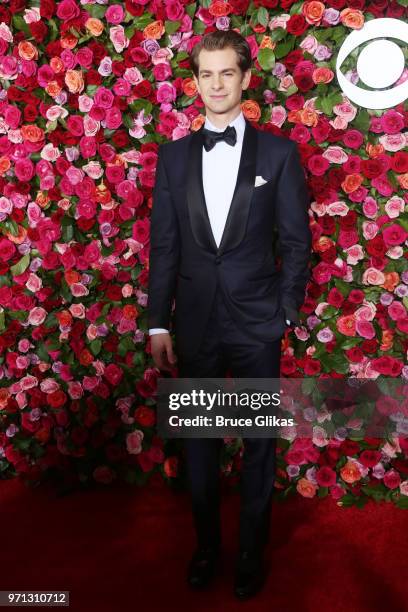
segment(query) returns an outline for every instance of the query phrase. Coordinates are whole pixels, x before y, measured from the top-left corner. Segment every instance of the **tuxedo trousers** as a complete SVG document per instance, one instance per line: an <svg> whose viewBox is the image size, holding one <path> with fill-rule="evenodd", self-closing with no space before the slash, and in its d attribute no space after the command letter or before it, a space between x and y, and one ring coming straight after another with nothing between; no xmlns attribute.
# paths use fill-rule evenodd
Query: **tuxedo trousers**
<svg viewBox="0 0 408 612"><path fill-rule="evenodd" d="M223 378L229 369L234 378L280 378L281 339L268 342L255 339L244 330L238 328L228 312L228 307L218 287L204 337L197 353L187 360L178 354L179 377ZM270 525L270 510L276 470L276 439L244 437L240 481L239 550L260 555L268 540ZM223 442L221 438L187 438L183 439L194 523L198 546L219 548L221 542L220 501L220 455Z"/></svg>

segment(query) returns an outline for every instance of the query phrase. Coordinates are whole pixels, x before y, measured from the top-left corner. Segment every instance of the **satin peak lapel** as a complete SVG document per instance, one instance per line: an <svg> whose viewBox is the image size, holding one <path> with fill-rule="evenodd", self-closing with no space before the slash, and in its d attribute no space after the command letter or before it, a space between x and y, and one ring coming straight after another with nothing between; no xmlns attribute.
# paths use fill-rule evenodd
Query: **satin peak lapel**
<svg viewBox="0 0 408 612"><path fill-rule="evenodd" d="M221 241L218 249L212 232L205 200L202 172L202 155L203 143L202 132L203 126L192 135L188 156L187 179L187 200L192 231L196 242L203 248L217 254L221 254L236 247L244 238L256 174L257 138L257 130L245 119L246 125L244 135L241 155L236 184Z"/></svg>

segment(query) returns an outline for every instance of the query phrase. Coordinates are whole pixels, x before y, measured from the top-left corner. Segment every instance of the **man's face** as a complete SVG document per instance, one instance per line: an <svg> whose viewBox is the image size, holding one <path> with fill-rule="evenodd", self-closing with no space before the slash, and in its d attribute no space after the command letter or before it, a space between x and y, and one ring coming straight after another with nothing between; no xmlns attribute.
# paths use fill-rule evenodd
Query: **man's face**
<svg viewBox="0 0 408 612"><path fill-rule="evenodd" d="M241 103L242 91L247 89L251 76L251 69L243 74L237 63L238 57L234 49L230 48L226 48L221 50L208 51L204 49L199 53L199 74L198 79L193 75L199 92L206 108L215 114L222 114L227 113Z"/></svg>

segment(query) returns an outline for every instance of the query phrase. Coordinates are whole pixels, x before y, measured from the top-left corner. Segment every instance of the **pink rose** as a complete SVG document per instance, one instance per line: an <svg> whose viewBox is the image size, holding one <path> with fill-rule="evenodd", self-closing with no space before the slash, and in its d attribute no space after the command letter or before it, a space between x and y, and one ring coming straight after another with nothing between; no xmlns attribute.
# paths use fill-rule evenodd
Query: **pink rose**
<svg viewBox="0 0 408 612"><path fill-rule="evenodd" d="M58 4L57 11L57 17L63 21L66 21L74 18L80 16L80 9L77 3L73 0L64 0Z"/></svg>
<svg viewBox="0 0 408 612"><path fill-rule="evenodd" d="M402 227L395 223L383 229L382 235L385 243L388 247L403 244L408 236L408 232Z"/></svg>
<svg viewBox="0 0 408 612"><path fill-rule="evenodd" d="M308 167L312 174L318 176L323 176L326 172L330 165L328 160L321 155L312 155L308 160Z"/></svg>
<svg viewBox="0 0 408 612"><path fill-rule="evenodd" d="M21 119L21 112L17 107L10 105L8 105L4 113L4 117L6 122L11 129L17 129L20 123Z"/></svg>
<svg viewBox="0 0 408 612"><path fill-rule="evenodd" d="M99 87L95 94L94 99L94 104L102 108L106 109L111 108L114 100L114 96L110 90L104 87Z"/></svg>
<svg viewBox="0 0 408 612"><path fill-rule="evenodd" d="M104 16L108 23L111 23L117 25L123 21L124 17L124 11L122 6L118 4L115 4L108 7L106 11Z"/></svg>
<svg viewBox="0 0 408 612"><path fill-rule="evenodd" d="M370 196L367 196L364 201L363 204L363 211L365 216L369 218L375 218L378 212L378 205L375 199Z"/></svg>
<svg viewBox="0 0 408 612"><path fill-rule="evenodd" d="M115 107L106 110L105 118L105 122L107 129L116 130L121 126L122 122L122 114L119 108Z"/></svg>
<svg viewBox="0 0 408 612"><path fill-rule="evenodd" d="M383 481L386 487L390 489L394 489L398 487L400 485L401 479L401 478L399 474L396 470L393 469L389 469L384 475Z"/></svg>
<svg viewBox="0 0 408 612"><path fill-rule="evenodd" d="M44 308L40 307L35 307L30 311L28 319L28 323L35 326L40 325L43 323L47 315L47 312Z"/></svg>
<svg viewBox="0 0 408 612"><path fill-rule="evenodd" d="M383 131L387 134L396 134L402 131L404 127L404 119L403 115L396 111L392 109L382 114L381 120L381 124Z"/></svg>
<svg viewBox="0 0 408 612"><path fill-rule="evenodd" d="M26 157L22 159L18 159L15 164L15 172L16 176L20 181L24 182L28 182L33 178L34 174L34 165L32 161Z"/></svg>
<svg viewBox="0 0 408 612"><path fill-rule="evenodd" d="M358 335L366 339L371 339L375 337L375 330L373 325L370 321L362 320L357 320L356 323L356 331Z"/></svg>
<svg viewBox="0 0 408 612"><path fill-rule="evenodd" d="M126 435L126 443L127 449L130 454L139 454L142 450L142 443L144 436L143 432L140 430L136 430Z"/></svg>
<svg viewBox="0 0 408 612"><path fill-rule="evenodd" d="M390 305L387 310L389 315L391 319L396 320L403 318L407 315L407 311L402 303L395 300L390 304Z"/></svg>

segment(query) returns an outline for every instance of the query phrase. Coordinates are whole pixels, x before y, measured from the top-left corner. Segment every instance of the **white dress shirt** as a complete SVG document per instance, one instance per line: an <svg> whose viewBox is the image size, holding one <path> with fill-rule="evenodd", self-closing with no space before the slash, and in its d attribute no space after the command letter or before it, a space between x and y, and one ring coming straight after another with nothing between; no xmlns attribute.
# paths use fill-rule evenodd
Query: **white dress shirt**
<svg viewBox="0 0 408 612"><path fill-rule="evenodd" d="M228 124L235 127L237 136L236 144L232 146L224 141L217 142L209 152L203 146L202 165L203 186L207 210L211 228L217 247L219 247L225 226L235 187L238 173L245 127L245 120L242 112ZM223 132L227 126L220 128L213 125L207 116L203 127L212 131ZM153 328L149 330L149 335L168 332L166 328Z"/></svg>

